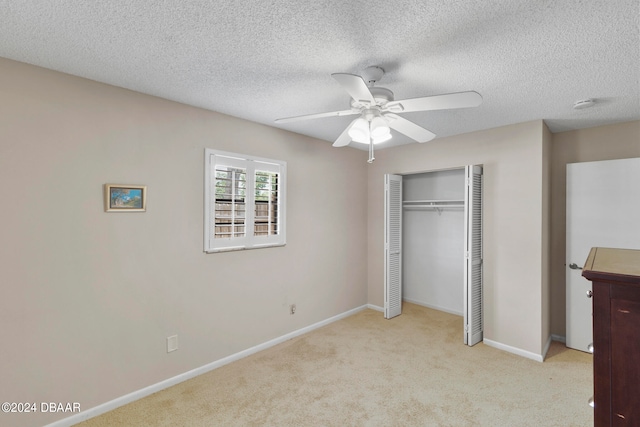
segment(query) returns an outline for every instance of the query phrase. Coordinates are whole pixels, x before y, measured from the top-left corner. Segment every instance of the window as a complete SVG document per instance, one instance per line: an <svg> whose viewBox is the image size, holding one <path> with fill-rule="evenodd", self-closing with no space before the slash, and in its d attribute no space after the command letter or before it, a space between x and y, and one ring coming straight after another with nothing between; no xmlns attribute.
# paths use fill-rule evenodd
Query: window
<svg viewBox="0 0 640 427"><path fill-rule="evenodd" d="M205 229L204 248L205 252L214 252L285 245L286 241L285 212L286 162L206 149L205 154Z"/></svg>

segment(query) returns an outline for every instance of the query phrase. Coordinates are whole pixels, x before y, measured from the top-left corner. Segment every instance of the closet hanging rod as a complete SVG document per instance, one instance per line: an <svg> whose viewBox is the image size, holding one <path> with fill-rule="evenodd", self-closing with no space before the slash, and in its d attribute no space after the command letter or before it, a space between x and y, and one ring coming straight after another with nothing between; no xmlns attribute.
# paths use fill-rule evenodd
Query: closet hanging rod
<svg viewBox="0 0 640 427"><path fill-rule="evenodd" d="M415 208L424 209L437 208L441 209L446 208L457 208L464 207L464 200L412 200L410 201L403 201L403 208Z"/></svg>
<svg viewBox="0 0 640 427"><path fill-rule="evenodd" d="M451 200L453 199L445 200L444 199L438 200L433 199L429 199L427 200L407 200L403 201L403 204L457 204L463 204L465 200Z"/></svg>
<svg viewBox="0 0 640 427"><path fill-rule="evenodd" d="M406 209L436 209L440 210L450 208L464 208L464 204L458 204L444 204L440 205L432 204L416 204L404 205L403 207Z"/></svg>

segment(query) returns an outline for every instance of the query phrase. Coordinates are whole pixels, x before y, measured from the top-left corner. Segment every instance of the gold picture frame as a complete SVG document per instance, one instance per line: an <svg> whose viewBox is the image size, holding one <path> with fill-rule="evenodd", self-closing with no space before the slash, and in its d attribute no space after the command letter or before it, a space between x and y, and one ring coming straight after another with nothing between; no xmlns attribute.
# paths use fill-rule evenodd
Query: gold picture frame
<svg viewBox="0 0 640 427"><path fill-rule="evenodd" d="M104 204L105 212L145 212L146 210L147 187L140 185L108 184L104 184Z"/></svg>

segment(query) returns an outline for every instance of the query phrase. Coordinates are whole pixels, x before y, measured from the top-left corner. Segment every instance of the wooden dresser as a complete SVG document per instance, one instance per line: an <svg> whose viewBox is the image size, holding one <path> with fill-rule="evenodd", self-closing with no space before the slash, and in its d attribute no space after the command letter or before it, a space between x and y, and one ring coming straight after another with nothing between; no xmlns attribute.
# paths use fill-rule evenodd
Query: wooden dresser
<svg viewBox="0 0 640 427"><path fill-rule="evenodd" d="M601 248L592 248L581 274L592 282L592 292L587 294L592 297L593 308L594 412L595 426L640 426L640 250Z"/></svg>

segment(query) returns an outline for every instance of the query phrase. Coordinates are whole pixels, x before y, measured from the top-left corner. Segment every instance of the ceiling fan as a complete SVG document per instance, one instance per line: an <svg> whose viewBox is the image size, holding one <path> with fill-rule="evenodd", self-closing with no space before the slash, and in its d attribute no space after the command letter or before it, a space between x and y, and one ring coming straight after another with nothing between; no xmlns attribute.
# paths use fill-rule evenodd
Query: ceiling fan
<svg viewBox="0 0 640 427"><path fill-rule="evenodd" d="M398 113L474 107L482 104L482 96L475 91L471 91L399 100L394 100L393 92L383 87L374 87L375 83L381 79L384 74L384 70L376 65L365 69L362 76L345 73L335 73L331 76L344 88L351 97L350 109L346 110L306 115L277 119L275 123L285 123L327 117L355 115L360 116L350 123L333 144L334 147L346 146L352 141L369 144L369 163L373 161L373 145L390 139L392 129L422 144L435 138L435 134L408 120L398 115Z"/></svg>

